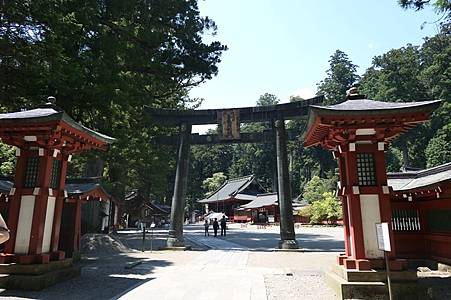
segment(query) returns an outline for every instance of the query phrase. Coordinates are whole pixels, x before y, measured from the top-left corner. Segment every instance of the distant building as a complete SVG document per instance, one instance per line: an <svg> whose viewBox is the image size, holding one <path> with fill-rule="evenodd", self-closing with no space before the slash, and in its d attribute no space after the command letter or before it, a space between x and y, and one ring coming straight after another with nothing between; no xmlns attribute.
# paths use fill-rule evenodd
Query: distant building
<svg viewBox="0 0 451 300"><path fill-rule="evenodd" d="M205 208L205 213L212 211L217 212L221 212L227 215L230 221L234 221L234 210L242 205L246 204L256 199L257 194L266 193L266 190L258 183L253 175L246 176L227 180L221 187L205 199L199 200L196 202L203 204Z"/></svg>
<svg viewBox="0 0 451 300"><path fill-rule="evenodd" d="M268 193L264 194L258 194L253 201L247 204L241 206L237 209L235 209L235 222L251 222L259 224L266 223L276 223L280 222L280 214L279 210L278 197L277 193ZM299 223L301 222L306 223L310 220L307 219L302 219L298 214L299 209L308 205L307 201L298 201L298 199L294 199L292 202L294 222Z"/></svg>
<svg viewBox="0 0 451 300"><path fill-rule="evenodd" d="M399 257L412 258L427 258L451 264L451 162L442 165L424 170L420 170L397 173L388 173L388 184L391 188L390 193L392 213L392 225L396 250Z"/></svg>
<svg viewBox="0 0 451 300"><path fill-rule="evenodd" d="M155 223L157 227L162 225L168 222L170 213L170 207L152 202L150 198L143 195L137 190L133 190L127 194L124 199L124 208L123 212L125 219L126 227L137 227L138 223L145 223L149 227L151 223Z"/></svg>

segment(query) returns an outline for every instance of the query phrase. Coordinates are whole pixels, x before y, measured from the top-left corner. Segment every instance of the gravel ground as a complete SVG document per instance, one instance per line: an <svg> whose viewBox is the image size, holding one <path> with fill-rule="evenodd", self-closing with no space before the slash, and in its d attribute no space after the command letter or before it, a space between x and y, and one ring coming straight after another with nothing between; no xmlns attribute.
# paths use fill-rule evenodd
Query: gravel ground
<svg viewBox="0 0 451 300"><path fill-rule="evenodd" d="M297 273L279 274L273 274L264 276L268 300L284 300L288 299L293 300L307 300L311 299L320 300L334 300L338 298L330 288L325 283L322 273L318 272L295 272Z"/></svg>

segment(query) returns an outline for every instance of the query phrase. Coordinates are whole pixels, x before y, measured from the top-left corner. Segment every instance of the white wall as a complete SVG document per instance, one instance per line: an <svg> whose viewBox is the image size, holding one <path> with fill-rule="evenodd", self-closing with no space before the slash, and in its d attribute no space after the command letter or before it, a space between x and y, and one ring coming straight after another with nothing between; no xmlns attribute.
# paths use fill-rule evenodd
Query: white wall
<svg viewBox="0 0 451 300"><path fill-rule="evenodd" d="M361 212L363 232L364 239L365 255L368 258L379 258L383 257L383 252L378 249L376 230L376 223L380 223L379 195L375 194L371 194L367 195L360 195Z"/></svg>

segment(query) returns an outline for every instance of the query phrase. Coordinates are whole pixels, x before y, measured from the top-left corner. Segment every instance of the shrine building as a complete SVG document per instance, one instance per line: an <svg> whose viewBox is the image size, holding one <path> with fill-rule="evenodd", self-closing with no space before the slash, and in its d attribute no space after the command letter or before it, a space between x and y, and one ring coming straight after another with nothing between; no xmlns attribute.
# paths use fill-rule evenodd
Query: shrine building
<svg viewBox="0 0 451 300"><path fill-rule="evenodd" d="M339 190L338 194L342 201L345 239L345 255L339 257L339 263L348 269L368 270L375 266L383 256L383 252L378 249L375 224L382 222L391 223L393 214L390 199L390 190L387 180L385 153L388 149L389 143L405 132L419 124L428 121L430 115L440 104L440 100L404 103L398 102L383 102L367 99L353 90L344 103L328 106L320 106L312 105L310 109L307 128L304 141L305 147L319 145L331 151L338 162L340 175ZM390 231L392 250L390 254L392 258L398 257L392 227Z"/></svg>
<svg viewBox="0 0 451 300"><path fill-rule="evenodd" d="M205 205L205 212L208 213L209 211L220 212L224 213L229 218L228 220L234 222L234 209L239 208L240 205L246 204L256 199L257 194L266 193L265 189L259 184L253 175L241 177L227 180L223 185L205 199L198 200L197 202Z"/></svg>
<svg viewBox="0 0 451 300"><path fill-rule="evenodd" d="M60 243L63 208L68 194L65 188L67 168L73 154L94 149L107 150L108 146L114 139L94 131L76 122L63 111L54 105L49 103L34 109L0 114L0 137L3 142L17 147L16 152L17 159L13 186L8 194L9 201L8 205L7 224L11 232L10 238L5 244L4 252L0 254L0 262L4 264L0 269L0 273L6 273L10 275L7 283L0 282L0 285L10 288L39 289L44 287L64 278L63 273L67 272L66 277L75 276L77 272L71 261L67 261L65 252L60 248ZM50 268L40 268L34 267L28 270L13 268L7 264L34 265L39 264L44 265L58 261L62 262ZM13 280L14 272L18 270L28 275L17 274L21 280ZM58 276L54 274L56 269L60 272Z"/></svg>

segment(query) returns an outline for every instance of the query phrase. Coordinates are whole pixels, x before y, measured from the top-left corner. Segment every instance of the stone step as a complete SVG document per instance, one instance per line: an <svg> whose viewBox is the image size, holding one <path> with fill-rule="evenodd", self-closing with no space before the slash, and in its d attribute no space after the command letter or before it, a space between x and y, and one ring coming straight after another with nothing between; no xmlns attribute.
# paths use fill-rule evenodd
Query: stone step
<svg viewBox="0 0 451 300"><path fill-rule="evenodd" d="M388 294L388 287L386 283L382 282L367 282L357 281L351 282L344 279L335 273L333 272L325 272L325 281L336 293L341 299L375 299L382 300L389 299ZM415 282L399 282L395 283L392 283L392 291L394 299L408 300L432 299L428 290L425 286L419 285Z"/></svg>
<svg viewBox="0 0 451 300"><path fill-rule="evenodd" d="M387 276L385 270L376 270L362 271L350 269L345 269L343 266L335 265L331 271L338 276L347 281L352 282L381 282L387 281ZM390 272L391 280L393 282L407 282L405 281L413 282L418 280L417 272L412 270L408 271L394 271Z"/></svg>
<svg viewBox="0 0 451 300"><path fill-rule="evenodd" d="M64 267L58 269L54 269L44 273L38 274L0 274L0 288L9 289L32 290L41 290L54 284L58 282L64 281L69 279L80 275L80 267L75 265L72 265Z"/></svg>
<svg viewBox="0 0 451 300"><path fill-rule="evenodd" d="M0 264L0 274L27 274L34 275L46 273L54 270L71 267L73 264L72 258L68 258L58 261L51 261L46 264L34 264L26 265L14 263Z"/></svg>

